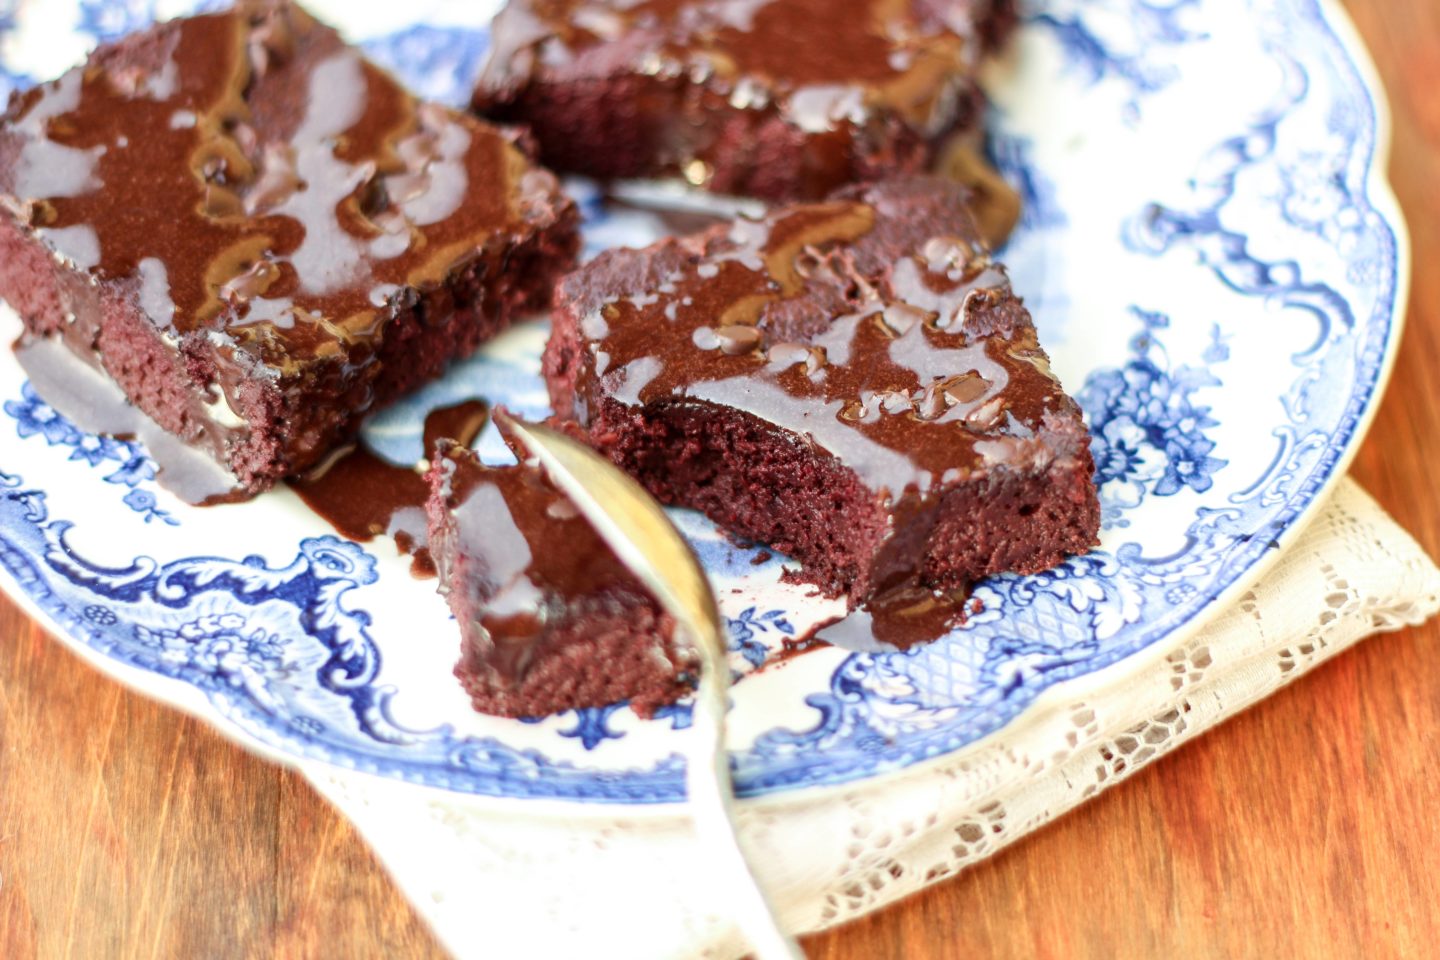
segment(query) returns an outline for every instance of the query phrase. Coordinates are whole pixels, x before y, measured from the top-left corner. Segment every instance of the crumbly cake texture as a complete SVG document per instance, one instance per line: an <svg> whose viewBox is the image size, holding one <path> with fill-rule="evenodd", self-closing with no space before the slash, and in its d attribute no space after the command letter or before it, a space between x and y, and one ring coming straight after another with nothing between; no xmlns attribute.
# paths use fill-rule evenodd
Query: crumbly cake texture
<svg viewBox="0 0 1440 960"><path fill-rule="evenodd" d="M926 170L942 143L979 123L984 100L974 80L979 65L1015 23L1014 0L845 0L708 0L510 0L492 26L493 47L474 94L475 109L497 120L527 124L539 141L542 159L556 168L603 178L678 176L713 191L775 200L818 199L845 184Z"/></svg>
<svg viewBox="0 0 1440 960"><path fill-rule="evenodd" d="M454 671L479 712L512 717L543 716L563 710L628 701L645 718L689 691L695 668L692 657L676 650L673 620L535 463L485 467L470 450L443 441L432 459L427 509L430 543L444 593L462 632L462 655Z"/></svg>
<svg viewBox="0 0 1440 960"><path fill-rule="evenodd" d="M0 294L19 312L31 337L61 337L83 360L102 367L145 414L187 442L208 450L237 476L241 491L255 493L312 465L355 432L364 415L442 371L525 311L544 309L556 277L572 265L578 248L576 212L553 176L531 162L512 134L458 112L417 101L325 26L289 2L268 2L165 23L96 50L84 66L12 98L0 121Z"/></svg>
<svg viewBox="0 0 1440 960"><path fill-rule="evenodd" d="M665 503L695 508L734 533L799 559L803 578L858 604L901 590L963 590L974 580L1003 571L1036 573L1094 545L1100 519L1088 435L1077 407L1053 376L1029 314L980 240L962 188L936 178L916 178L848 189L826 202L791 206L646 248L605 253L560 283L544 368L555 410L583 425L593 443Z"/></svg>

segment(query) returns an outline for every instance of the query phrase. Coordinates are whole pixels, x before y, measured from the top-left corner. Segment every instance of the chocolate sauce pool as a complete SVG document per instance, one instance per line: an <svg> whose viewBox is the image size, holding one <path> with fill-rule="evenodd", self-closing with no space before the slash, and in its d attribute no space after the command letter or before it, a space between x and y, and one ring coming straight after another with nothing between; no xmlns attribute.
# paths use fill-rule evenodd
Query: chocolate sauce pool
<svg viewBox="0 0 1440 960"><path fill-rule="evenodd" d="M392 536L400 553L412 556L411 573L418 577L434 577L436 569L428 548L425 504L430 492L423 472L428 468L427 460L412 466L397 465L379 456L361 442L338 455L307 475L287 481L296 494L317 514L347 538L365 543L381 536ZM429 454L440 439L449 438L468 448L488 422L488 406L481 400L469 400L457 405L438 409L428 414L424 426L424 449Z"/></svg>
<svg viewBox="0 0 1440 960"><path fill-rule="evenodd" d="M769 655L759 670L773 670L803 655L822 648L833 647L857 653L895 653L938 640L964 624L966 617L983 609L977 601L971 599L968 589L944 594L921 587L913 587L893 591L874 598L840 618L819 624L797 637L784 639L780 648Z"/></svg>
<svg viewBox="0 0 1440 960"><path fill-rule="evenodd" d="M812 634L786 646L799 646L805 643L826 644L858 652L878 653L899 651L939 639L961 625L969 611L969 588L953 591L937 591L918 585L907 585L876 596L838 621L820 626Z"/></svg>

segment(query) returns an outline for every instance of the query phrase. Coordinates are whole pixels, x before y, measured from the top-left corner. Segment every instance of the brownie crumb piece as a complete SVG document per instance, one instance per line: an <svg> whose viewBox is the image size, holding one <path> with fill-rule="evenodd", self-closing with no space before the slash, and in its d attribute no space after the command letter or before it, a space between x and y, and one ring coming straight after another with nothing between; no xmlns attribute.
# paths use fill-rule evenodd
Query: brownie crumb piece
<svg viewBox="0 0 1440 960"><path fill-rule="evenodd" d="M1088 436L1078 408L1053 375L1029 315L978 235L963 188L937 178L913 178L846 190L826 202L792 206L640 250L611 250L569 276L558 290L544 370L556 411L583 424L593 444L666 503L695 508L739 536L799 559L802 578L859 606L884 596L886 606L916 613L919 594L961 591L987 574L1041 571L1096 544L1099 515Z"/></svg>
<svg viewBox="0 0 1440 960"><path fill-rule="evenodd" d="M553 176L530 162L512 134L455 111L415 100L389 76L294 4L269 2L163 23L96 50L83 66L14 97L0 117L0 294L21 314L30 338L60 337L77 356L108 373L133 403L167 431L209 452L235 475L241 493L253 494L309 467L354 433L366 414L437 374L526 311L544 308L556 277L574 264L578 217Z"/></svg>
<svg viewBox="0 0 1440 960"><path fill-rule="evenodd" d="M479 712L512 717L542 716L568 709L606 705L626 700L645 717L688 692L697 665L676 646L674 621L563 493L553 486L537 464L486 467L467 449L443 441L436 450L429 478L432 492L427 508L430 543L444 593L462 631L462 655L455 671Z"/></svg>
<svg viewBox="0 0 1440 960"><path fill-rule="evenodd" d="M818 199L841 185L927 169L941 143L979 123L984 103L974 77L984 57L1015 23L1014 0L656 0L511 0L494 22L492 51L475 91L474 106L486 116L531 127L547 164L604 179L677 176L706 189L774 200Z"/></svg>

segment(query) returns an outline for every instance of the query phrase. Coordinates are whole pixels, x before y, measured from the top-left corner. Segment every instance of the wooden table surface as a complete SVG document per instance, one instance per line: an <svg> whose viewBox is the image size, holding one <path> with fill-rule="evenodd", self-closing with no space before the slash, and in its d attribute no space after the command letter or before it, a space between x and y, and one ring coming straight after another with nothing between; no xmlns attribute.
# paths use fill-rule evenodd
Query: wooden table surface
<svg viewBox="0 0 1440 960"><path fill-rule="evenodd" d="M1153 957L1424 956L1440 945L1440 623L1366 643L998 857L887 911L806 941L811 958ZM195 721L133 694L90 670L0 598L0 958L440 957L441 951L355 834L298 776L250 756ZM1406 342L1387 401L1353 472L1436 555L1440 555L1440 502L1429 467L1440 464L1440 255L1440 1L1352 0L1350 7L1388 85L1396 118L1392 176L1413 233L1416 269Z"/></svg>

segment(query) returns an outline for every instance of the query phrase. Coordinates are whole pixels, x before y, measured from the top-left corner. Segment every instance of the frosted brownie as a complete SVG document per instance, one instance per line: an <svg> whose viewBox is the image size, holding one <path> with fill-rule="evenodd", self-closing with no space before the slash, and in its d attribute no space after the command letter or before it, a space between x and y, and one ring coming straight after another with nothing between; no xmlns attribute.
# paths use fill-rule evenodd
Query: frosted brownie
<svg viewBox="0 0 1440 960"><path fill-rule="evenodd" d="M453 110L419 102L327 28L290 3L251 3L230 11L171 21L97 49L82 67L13 97L0 119L0 292L22 316L30 338L61 337L76 355L108 372L137 407L182 440L208 450L235 475L240 493L254 493L313 465L356 430L364 415L433 376L523 313L546 305L555 278L573 264L577 247L576 214L552 175L532 163L511 134Z"/></svg>
<svg viewBox="0 0 1440 960"><path fill-rule="evenodd" d="M1088 435L1079 411L1052 373L1030 316L981 241L961 188L947 181L921 177L846 190L827 202L792 206L643 249L608 251L560 283L544 368L556 412L583 425L593 443L665 503L697 508L725 528L801 560L802 576L858 605L901 590L913 596L956 590L992 573L1041 571L1095 544L1099 518Z"/></svg>

